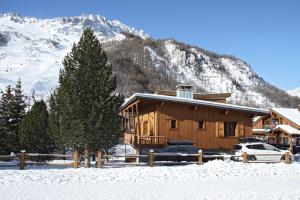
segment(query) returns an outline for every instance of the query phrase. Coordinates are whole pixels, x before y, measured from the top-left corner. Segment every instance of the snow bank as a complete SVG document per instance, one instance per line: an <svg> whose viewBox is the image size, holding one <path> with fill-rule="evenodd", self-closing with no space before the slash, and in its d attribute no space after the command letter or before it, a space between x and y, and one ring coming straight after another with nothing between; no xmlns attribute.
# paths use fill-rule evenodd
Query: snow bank
<svg viewBox="0 0 300 200"><path fill-rule="evenodd" d="M0 192L3 199L110 199L215 199L280 199L299 199L300 195L300 190L296 188L300 183L300 164L296 163L288 165L282 163L278 164L247 164L228 161L212 161L201 166L196 165L178 166L134 167L112 168L94 169L96 168L84 169L85 168L75 169L70 168L62 169L52 169L40 167L33 167L23 171L15 170L0 170Z"/></svg>

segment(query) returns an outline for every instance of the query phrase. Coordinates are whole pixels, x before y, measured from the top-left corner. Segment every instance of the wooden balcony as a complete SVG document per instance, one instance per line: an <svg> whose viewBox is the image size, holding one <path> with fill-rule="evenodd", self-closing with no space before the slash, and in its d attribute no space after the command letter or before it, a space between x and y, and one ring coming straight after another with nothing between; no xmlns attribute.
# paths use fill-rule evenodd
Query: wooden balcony
<svg viewBox="0 0 300 200"><path fill-rule="evenodd" d="M138 135L125 133L124 137L124 141L125 143L133 145L134 147L143 148L157 147L157 148L166 146L167 144L167 138L163 136L140 136Z"/></svg>

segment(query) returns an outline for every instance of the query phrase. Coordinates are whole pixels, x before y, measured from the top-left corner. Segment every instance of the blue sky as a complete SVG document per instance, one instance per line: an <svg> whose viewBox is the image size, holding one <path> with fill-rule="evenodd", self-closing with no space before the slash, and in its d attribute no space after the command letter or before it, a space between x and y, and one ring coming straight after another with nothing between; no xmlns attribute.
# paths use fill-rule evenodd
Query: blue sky
<svg viewBox="0 0 300 200"><path fill-rule="evenodd" d="M170 0L151 0L146 1L138 0L65 0L0 0L0 12L16 12L22 15L43 18L49 18L63 16L71 16L83 14L99 14L109 19L117 19L126 24L143 30L155 38L174 38L180 41L198 46L222 54L231 54L243 59L253 67L256 72L266 80L283 89L288 89L300 87L300 1L296 0L210 0L203 1L199 0L186 0L182 1Z"/></svg>

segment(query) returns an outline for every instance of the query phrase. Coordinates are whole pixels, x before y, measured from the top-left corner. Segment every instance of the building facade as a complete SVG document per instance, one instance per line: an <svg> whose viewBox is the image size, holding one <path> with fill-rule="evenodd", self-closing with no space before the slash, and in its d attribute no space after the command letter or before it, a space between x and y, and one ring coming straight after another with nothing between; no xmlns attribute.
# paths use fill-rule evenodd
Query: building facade
<svg viewBox="0 0 300 200"><path fill-rule="evenodd" d="M233 145L237 143L240 137L252 137L252 118L255 116L265 116L269 114L267 110L234 105L226 103L226 98L231 95L227 93L217 94L201 94L191 92L191 86L179 85L176 91L158 91L157 94L149 94L137 93L133 95L123 104L122 109L124 133L124 143L131 144L135 149L157 147L162 147L166 145L167 140L188 140L193 141L194 145L204 150L230 150Z"/></svg>

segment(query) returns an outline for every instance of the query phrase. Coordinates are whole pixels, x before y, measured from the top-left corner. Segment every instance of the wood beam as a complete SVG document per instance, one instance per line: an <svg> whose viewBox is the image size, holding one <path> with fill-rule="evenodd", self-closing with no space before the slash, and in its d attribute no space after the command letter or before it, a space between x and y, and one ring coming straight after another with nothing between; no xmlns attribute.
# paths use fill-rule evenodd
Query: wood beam
<svg viewBox="0 0 300 200"><path fill-rule="evenodd" d="M133 108L133 104L131 107L131 116L133 119L132 118L133 122L133 133L135 133L135 129L134 125L135 127L134 115ZM130 131L131 133L131 129L130 127Z"/></svg>
<svg viewBox="0 0 300 200"><path fill-rule="evenodd" d="M138 104L139 103L135 104L136 108L137 123L138 128L137 126L137 131L138 135L141 135L140 125L139 114L139 109Z"/></svg>

